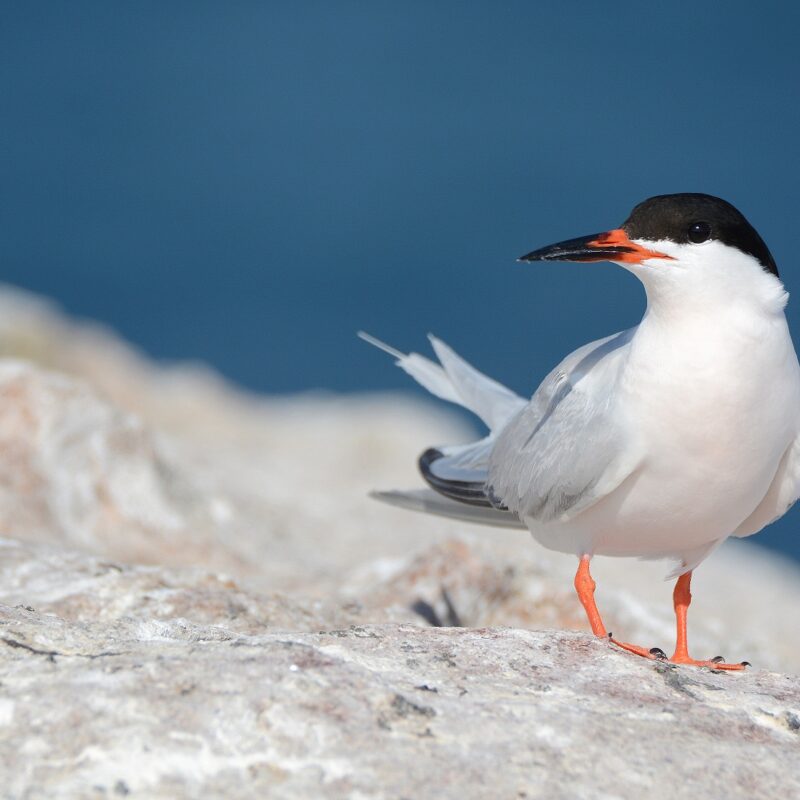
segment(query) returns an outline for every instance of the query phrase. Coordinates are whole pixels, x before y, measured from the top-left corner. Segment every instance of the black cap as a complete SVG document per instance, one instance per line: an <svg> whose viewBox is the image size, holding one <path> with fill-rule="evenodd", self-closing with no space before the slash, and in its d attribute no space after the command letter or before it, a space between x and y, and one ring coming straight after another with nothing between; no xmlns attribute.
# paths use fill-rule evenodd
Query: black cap
<svg viewBox="0 0 800 800"><path fill-rule="evenodd" d="M636 206L622 227L630 239L654 241L669 240L678 243L697 243L708 240L716 240L740 250L756 258L765 270L777 277L778 271L775 261L763 240L742 214L731 204L717 197L698 193L681 193L651 197Z"/></svg>

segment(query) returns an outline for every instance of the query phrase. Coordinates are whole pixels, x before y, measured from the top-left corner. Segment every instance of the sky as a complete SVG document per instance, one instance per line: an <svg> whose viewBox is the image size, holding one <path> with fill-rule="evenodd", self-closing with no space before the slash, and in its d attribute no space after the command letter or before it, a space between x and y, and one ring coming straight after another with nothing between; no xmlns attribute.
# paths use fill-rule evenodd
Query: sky
<svg viewBox="0 0 800 800"><path fill-rule="evenodd" d="M575 346L637 323L645 306L637 279L614 265L518 264L516 257L546 243L619 226L635 203L654 194L696 190L722 196L741 209L768 242L790 292L800 294L800 264L795 254L800 116L796 3L390 2L0 2L0 279L54 298L71 314L101 320L156 359L205 361L239 384L260 392L417 390L387 359L354 337L363 328L403 349L426 349L425 333L433 331L484 371L526 395ZM800 556L799 517L792 515L759 539ZM788 316L795 335L800 329L800 302L790 301Z"/></svg>

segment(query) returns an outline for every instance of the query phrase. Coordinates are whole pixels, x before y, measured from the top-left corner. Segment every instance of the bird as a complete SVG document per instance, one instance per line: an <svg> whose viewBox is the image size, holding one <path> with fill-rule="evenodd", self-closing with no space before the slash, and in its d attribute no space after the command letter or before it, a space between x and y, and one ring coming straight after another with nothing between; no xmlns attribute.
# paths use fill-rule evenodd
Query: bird
<svg viewBox="0 0 800 800"><path fill-rule="evenodd" d="M436 397L461 405L483 420L489 433L473 443L428 448L417 462L427 488L374 492L376 498L405 508L487 525L527 528L541 546L578 557L574 586L594 634L635 655L684 665L734 671L743 670L749 663L690 657L687 630L693 570L728 537L749 537L786 513L800 494L800 369L785 315L788 298L775 261L760 234L734 206L719 197L697 193L656 195L636 205L620 227L538 248L517 259L522 262L612 262L632 273L645 286L646 308L639 325L578 348L556 365L528 400L478 371L439 338L428 336L439 364L415 352L406 354L363 332L359 336L393 356L396 364ZM590 561L596 555L671 560L677 646L669 659L661 649L630 644L608 633L596 603Z"/></svg>

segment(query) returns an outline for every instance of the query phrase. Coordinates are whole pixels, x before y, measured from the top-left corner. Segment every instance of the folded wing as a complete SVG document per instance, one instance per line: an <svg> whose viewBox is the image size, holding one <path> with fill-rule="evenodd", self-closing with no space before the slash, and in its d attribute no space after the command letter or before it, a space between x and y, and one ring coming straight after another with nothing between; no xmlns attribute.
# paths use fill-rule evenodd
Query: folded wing
<svg viewBox="0 0 800 800"><path fill-rule="evenodd" d="M783 455L769 490L762 501L748 518L738 527L732 536L741 537L746 537L756 533L769 524L786 513L800 496L800 437L797 437Z"/></svg>
<svg viewBox="0 0 800 800"><path fill-rule="evenodd" d="M513 418L498 436L490 456L488 471L488 493L495 501L527 522L544 524L567 521L618 487L636 468L640 459L632 437L614 407L618 379L626 361L629 345L635 328L584 346L571 354L546 378L525 408Z"/></svg>
<svg viewBox="0 0 800 800"><path fill-rule="evenodd" d="M376 493L378 499L408 508L485 524L520 527L520 520L546 523L570 518L618 486L635 468L639 460L630 440L612 411L613 387L627 355L633 329L589 344L572 353L546 378L529 402L469 365L441 340L429 337L440 364L415 353L405 354L364 333L359 336L395 357L396 363L436 397L461 405L479 416L489 428L489 435L474 443L430 448L419 459L420 470L435 494L429 491Z"/></svg>

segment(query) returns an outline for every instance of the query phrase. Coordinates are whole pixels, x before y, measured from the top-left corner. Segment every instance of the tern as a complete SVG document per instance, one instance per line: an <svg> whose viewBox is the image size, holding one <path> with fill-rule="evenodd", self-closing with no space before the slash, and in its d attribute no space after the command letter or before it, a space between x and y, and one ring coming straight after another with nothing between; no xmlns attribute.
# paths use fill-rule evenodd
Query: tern
<svg viewBox="0 0 800 800"><path fill-rule="evenodd" d="M596 604L589 560L595 555L672 559L677 637L672 663L739 671L749 664L692 659L687 646L687 619L692 571L726 538L751 536L784 514L800 495L800 368L784 313L788 297L768 246L741 213L725 200L705 194L683 193L652 197L636 206L621 227L539 248L521 257L519 261L613 262L633 273L644 285L647 302L642 321L635 327L578 348L549 373L528 401L476 370L439 339L429 336L438 364L416 353L405 354L364 333L360 336L393 355L398 365L434 395L469 409L487 425L489 434L473 444L428 448L418 461L428 489L374 493L378 498L403 507L489 525L526 528L547 549L573 554L579 559L574 585L594 634L644 658L665 660L663 651L619 641L607 633Z"/></svg>

